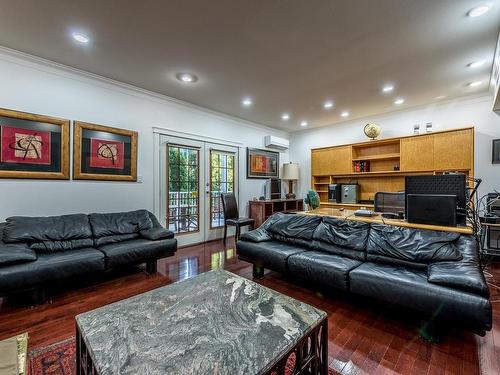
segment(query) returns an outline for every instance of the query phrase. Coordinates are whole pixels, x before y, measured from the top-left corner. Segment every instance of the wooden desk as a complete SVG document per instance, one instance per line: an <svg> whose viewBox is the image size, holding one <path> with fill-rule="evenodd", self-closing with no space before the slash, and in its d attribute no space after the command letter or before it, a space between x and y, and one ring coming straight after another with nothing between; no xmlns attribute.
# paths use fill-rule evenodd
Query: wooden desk
<svg viewBox="0 0 500 375"><path fill-rule="evenodd" d="M382 224L421 229L452 232L470 235L473 234L473 230L471 226L460 226L454 227L423 224L409 223L407 221L398 219L385 219L378 213L374 216L370 217L354 216L354 210L344 210L342 211L338 209L328 208L316 208L318 209L302 212L300 213L309 215L330 216L356 221L370 223L378 223Z"/></svg>
<svg viewBox="0 0 500 375"><path fill-rule="evenodd" d="M275 213L280 212L295 212L303 210L303 199L274 199L272 200L255 200L249 201L249 217L255 220L255 228L257 228L269 217Z"/></svg>

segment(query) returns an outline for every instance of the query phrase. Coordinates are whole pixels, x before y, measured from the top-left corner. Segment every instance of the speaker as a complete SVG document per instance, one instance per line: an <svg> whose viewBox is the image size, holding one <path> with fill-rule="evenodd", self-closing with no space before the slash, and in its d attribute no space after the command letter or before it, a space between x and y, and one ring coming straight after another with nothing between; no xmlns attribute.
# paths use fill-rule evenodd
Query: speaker
<svg viewBox="0 0 500 375"><path fill-rule="evenodd" d="M341 203L341 185L339 184L329 184L328 187L328 201L334 203Z"/></svg>

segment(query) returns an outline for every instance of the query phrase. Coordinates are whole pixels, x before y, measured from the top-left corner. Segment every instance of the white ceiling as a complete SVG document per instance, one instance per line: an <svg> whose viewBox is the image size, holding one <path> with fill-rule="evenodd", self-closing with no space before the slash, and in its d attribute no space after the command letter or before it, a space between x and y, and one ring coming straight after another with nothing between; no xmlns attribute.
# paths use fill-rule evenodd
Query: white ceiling
<svg viewBox="0 0 500 375"><path fill-rule="evenodd" d="M15 49L254 122L291 131L299 129L299 122L306 119L311 127L328 125L345 120L339 113L348 109L352 119L436 101L438 96L457 97L487 90L500 21L500 0L488 1L494 6L487 14L476 18L466 17L467 11L485 1L477 0L260 0L157 0L93 0L81 1L33 0L13 1L1 0L0 5L0 44ZM175 80L175 74L182 71L192 72L200 78L195 84L186 84ZM92 39L87 46L78 45L71 37L73 30L85 33ZM395 91L384 96L379 90L386 81L395 83ZM254 104L246 109L240 104L244 96L252 96ZM328 111L321 107L326 99L334 100L336 106ZM482 67L474 69L465 66L478 59L486 62ZM394 107L393 100L401 95L406 101L401 107ZM476 88L466 87L467 82L482 80L483 84ZM279 118L284 111L291 114L287 123Z"/></svg>

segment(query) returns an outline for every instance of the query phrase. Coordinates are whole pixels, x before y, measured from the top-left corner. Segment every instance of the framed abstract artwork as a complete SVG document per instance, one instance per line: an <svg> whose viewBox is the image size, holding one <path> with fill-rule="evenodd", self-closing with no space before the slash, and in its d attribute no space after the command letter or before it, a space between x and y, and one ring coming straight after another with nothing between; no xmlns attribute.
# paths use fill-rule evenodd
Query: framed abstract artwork
<svg viewBox="0 0 500 375"><path fill-rule="evenodd" d="M130 181L137 181L137 132L82 122L74 122L73 173L74 179L93 180Z"/></svg>
<svg viewBox="0 0 500 375"><path fill-rule="evenodd" d="M247 178L257 178L261 179L274 178L279 178L279 152L275 152L266 150L251 148L247 148Z"/></svg>
<svg viewBox="0 0 500 375"><path fill-rule="evenodd" d="M53 179L69 179L69 120L28 113L5 109L0 109L0 178Z"/></svg>
<svg viewBox="0 0 500 375"><path fill-rule="evenodd" d="M500 139L494 139L492 143L492 163L495 164L500 164Z"/></svg>

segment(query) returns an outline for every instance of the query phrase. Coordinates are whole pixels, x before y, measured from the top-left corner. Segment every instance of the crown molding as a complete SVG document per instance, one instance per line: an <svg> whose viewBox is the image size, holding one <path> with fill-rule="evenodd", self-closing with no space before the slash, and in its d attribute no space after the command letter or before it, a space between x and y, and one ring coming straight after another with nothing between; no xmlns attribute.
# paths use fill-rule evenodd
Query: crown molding
<svg viewBox="0 0 500 375"><path fill-rule="evenodd" d="M273 128L266 125L254 122L188 102L184 101L162 94L89 72L33 55L0 45L0 60L8 61L15 64L29 67L43 72L60 76L65 78L79 81L88 84L119 92L128 95L154 101L158 103L174 105L179 108L186 109L198 113L202 113L213 117L219 119L232 122L236 124L262 130L285 133L290 133L285 130Z"/></svg>

